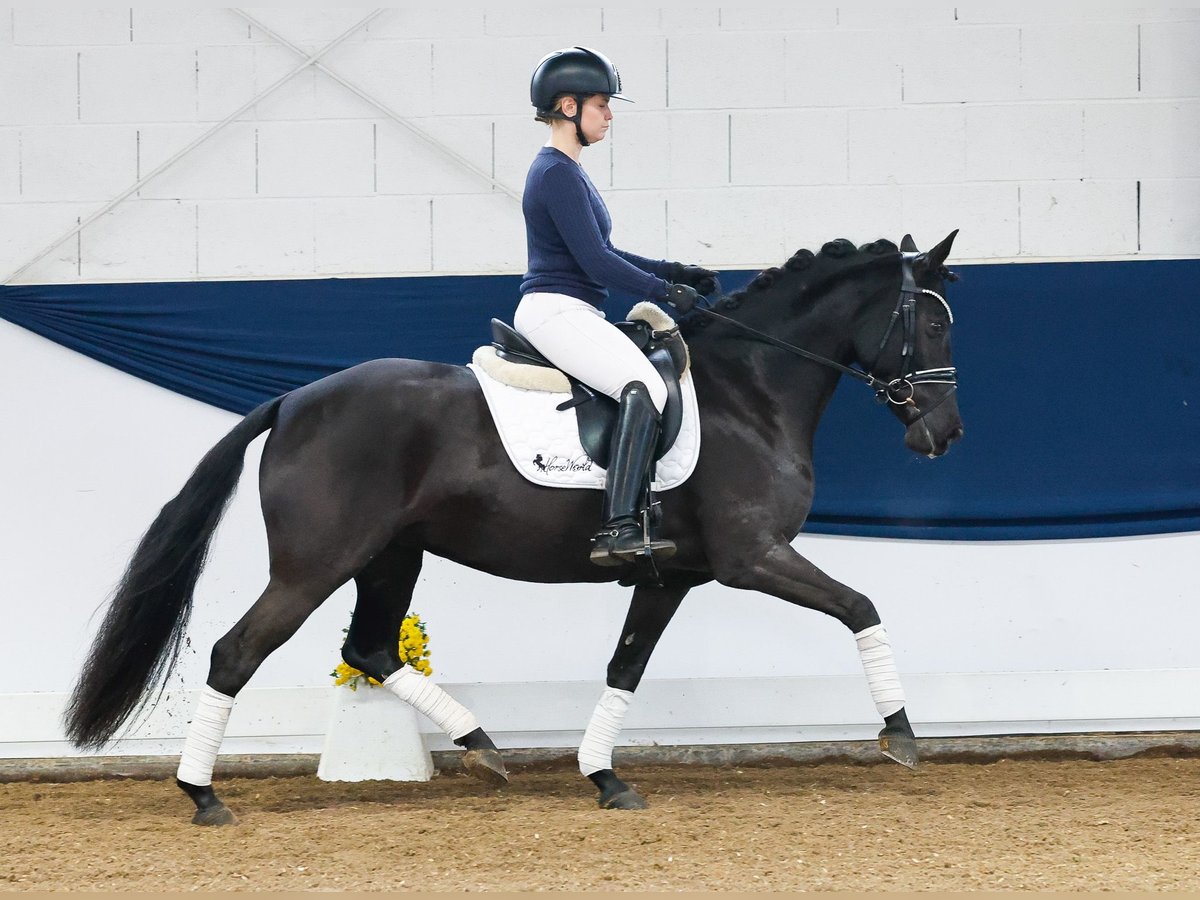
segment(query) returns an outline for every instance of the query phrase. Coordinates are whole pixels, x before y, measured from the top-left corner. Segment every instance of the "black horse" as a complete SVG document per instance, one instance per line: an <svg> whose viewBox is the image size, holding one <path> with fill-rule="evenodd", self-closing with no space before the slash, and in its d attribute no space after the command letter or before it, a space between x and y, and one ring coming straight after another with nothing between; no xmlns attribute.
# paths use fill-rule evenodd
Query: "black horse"
<svg viewBox="0 0 1200 900"><path fill-rule="evenodd" d="M178 495L164 506L136 549L93 645L66 714L66 730L77 746L100 747L142 706L175 663L209 541L239 480L245 449L255 437L270 429L261 460L260 491L270 553L270 583L252 607L213 648L207 686L230 703L260 666L337 587L354 578L358 598L342 657L381 681L401 671L396 639L426 552L505 578L546 583L613 581L629 573L590 564L588 549L600 507L596 493L534 486L514 470L500 442L474 374L462 367L398 358L360 364L262 404L207 453ZM857 636L877 630L881 620L869 598L827 576L790 546L808 515L813 495L812 448L817 424L843 373L868 382L905 427L906 446L933 458L962 436L951 365L950 309L941 295L952 276L944 266L956 232L924 254L906 236L900 247L883 240L858 248L846 240L830 241L816 255L805 249L684 323L701 412L702 451L691 479L663 496L662 532L678 542L678 553L661 566L661 584L636 586L620 640L608 668L607 685L618 693L636 690L656 643L689 589L707 582L760 591L837 618ZM879 740L885 754L911 767L918 757L885 636L868 651L858 644L884 727ZM494 782L507 778L498 752L482 727L456 738L471 772ZM615 775L609 766L588 772L605 807L638 808L645 802ZM234 821L208 785L180 780L203 824ZM876 691L876 669L892 680Z"/></svg>

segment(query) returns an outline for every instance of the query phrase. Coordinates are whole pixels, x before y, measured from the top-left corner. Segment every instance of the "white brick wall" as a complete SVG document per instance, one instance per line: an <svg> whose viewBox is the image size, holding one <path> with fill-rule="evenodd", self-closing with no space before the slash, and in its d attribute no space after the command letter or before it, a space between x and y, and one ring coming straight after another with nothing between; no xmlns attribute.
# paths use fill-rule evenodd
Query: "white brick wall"
<svg viewBox="0 0 1200 900"><path fill-rule="evenodd" d="M617 244L647 255L747 268L777 265L798 247L844 236L863 241L912 231L926 244L959 226L958 259L1190 256L1200 253L1197 193L1200 171L1200 11L1169 8L868 10L794 7L388 9L323 62L519 193L530 160L547 138L527 104L530 68L547 51L575 43L598 47L616 60L633 105L617 104L610 141L584 151L583 165L609 201ZM26 280L311 276L321 274L524 271L525 249L520 206L312 68L263 101L119 207L22 276ZM301 58L228 9L96 9L71 12L19 8L0 16L0 267L6 273L289 71ZM365 16L367 9L271 9L250 13L309 53Z"/></svg>

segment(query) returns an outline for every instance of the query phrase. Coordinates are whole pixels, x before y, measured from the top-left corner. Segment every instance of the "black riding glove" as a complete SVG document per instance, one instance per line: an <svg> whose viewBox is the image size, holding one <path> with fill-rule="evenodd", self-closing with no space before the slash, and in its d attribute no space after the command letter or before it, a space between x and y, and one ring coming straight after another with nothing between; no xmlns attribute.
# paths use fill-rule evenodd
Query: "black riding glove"
<svg viewBox="0 0 1200 900"><path fill-rule="evenodd" d="M717 272L702 267L685 265L674 261L670 267L670 276L668 280L690 286L700 294L706 295L712 293L716 286Z"/></svg>
<svg viewBox="0 0 1200 900"><path fill-rule="evenodd" d="M692 310L700 296L695 289L686 284L672 284L665 299L669 305L682 314L686 314Z"/></svg>

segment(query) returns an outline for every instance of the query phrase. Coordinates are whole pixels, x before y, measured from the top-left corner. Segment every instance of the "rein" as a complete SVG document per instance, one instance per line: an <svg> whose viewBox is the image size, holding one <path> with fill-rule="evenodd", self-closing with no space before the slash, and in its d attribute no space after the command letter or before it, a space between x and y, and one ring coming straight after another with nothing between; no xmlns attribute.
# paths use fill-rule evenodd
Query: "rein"
<svg viewBox="0 0 1200 900"><path fill-rule="evenodd" d="M902 256L902 284L899 298L877 350L875 359L867 371L845 365L774 337L699 304L694 308L709 317L737 328L756 340L833 369L875 389L877 402L898 405L912 405L920 413L918 421L942 404L957 388L956 367L904 371L911 365L914 348L916 300L923 293L939 300L946 309L952 324L953 318L948 302L937 292L916 286L912 263L918 254L904 252ZM901 376L886 382L876 377L873 371L899 320L902 329ZM947 384L951 387L928 409L921 411L914 401L915 384Z"/></svg>

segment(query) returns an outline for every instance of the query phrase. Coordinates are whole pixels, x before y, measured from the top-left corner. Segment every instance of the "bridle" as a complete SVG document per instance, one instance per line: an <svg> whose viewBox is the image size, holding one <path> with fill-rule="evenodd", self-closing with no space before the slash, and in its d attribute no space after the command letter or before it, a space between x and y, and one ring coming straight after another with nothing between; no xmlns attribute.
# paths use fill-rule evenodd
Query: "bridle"
<svg viewBox="0 0 1200 900"><path fill-rule="evenodd" d="M901 252L902 282L899 296L871 365L865 370L847 366L769 335L699 304L694 308L705 315L735 327L757 340L826 366L851 377L874 389L877 402L900 406L911 405L919 414L910 425L921 420L944 402L957 388L956 367L915 370L916 306L917 298L923 294L934 297L944 305L952 325L953 315L946 299L933 290L919 287L914 280L913 264L919 253ZM887 382L872 374L883 351L899 322L902 336L900 376ZM921 411L914 399L917 384L944 384L949 386L931 407Z"/></svg>

